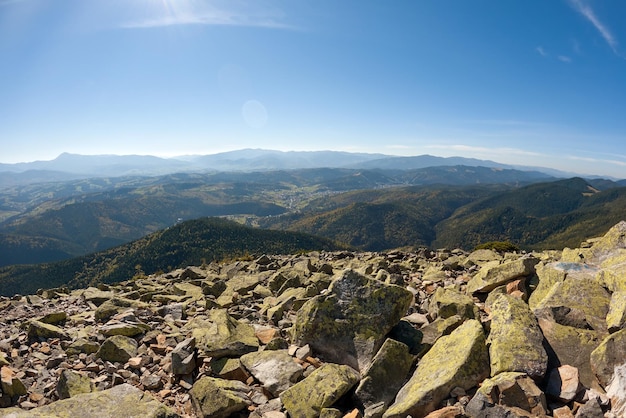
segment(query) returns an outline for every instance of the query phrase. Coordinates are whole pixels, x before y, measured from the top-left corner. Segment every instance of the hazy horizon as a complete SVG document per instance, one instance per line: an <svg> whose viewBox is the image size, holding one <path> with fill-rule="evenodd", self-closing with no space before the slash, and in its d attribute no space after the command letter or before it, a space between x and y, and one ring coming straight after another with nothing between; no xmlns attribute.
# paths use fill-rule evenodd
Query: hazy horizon
<svg viewBox="0 0 626 418"><path fill-rule="evenodd" d="M427 155L484 159L512 165L544 167L585 174L626 178L626 119L622 116L626 97L626 29L620 18L626 15L626 3L577 0L502 2L493 0L433 2L401 0L390 4L376 1L259 0L254 2L215 0L106 0L50 2L43 0L0 0L0 57L6 65L0 66L0 163L52 160L64 152L86 155L153 155L163 157L212 154L248 148L294 151L330 150L404 156Z"/></svg>

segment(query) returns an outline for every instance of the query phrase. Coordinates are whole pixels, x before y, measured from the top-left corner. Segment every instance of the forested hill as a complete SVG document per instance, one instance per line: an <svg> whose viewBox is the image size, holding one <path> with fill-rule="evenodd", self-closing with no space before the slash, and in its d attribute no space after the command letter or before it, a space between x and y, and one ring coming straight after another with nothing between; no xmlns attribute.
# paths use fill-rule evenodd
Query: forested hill
<svg viewBox="0 0 626 418"><path fill-rule="evenodd" d="M97 253L58 262L32 265L16 265L0 268L0 295L35 293L40 288L50 288L66 285L73 288L83 287L100 283L111 283L129 279L136 275L149 274L166 271L182 267L241 257L258 256L266 253L275 254L288 254L316 250L333 250L345 248L329 240L302 233L251 228L220 218L204 218L183 222L177 225L154 233L130 243Z"/></svg>
<svg viewBox="0 0 626 418"><path fill-rule="evenodd" d="M311 202L301 213L266 219L263 226L313 233L350 244L360 249L375 251L405 246L424 246L434 248L461 248L469 250L482 243L493 241L509 241L522 249L559 249L578 246L586 237L603 235L613 225L626 218L626 187L615 187L599 190L582 178L574 178L517 187L499 185L454 187L438 186L362 191L342 194Z"/></svg>

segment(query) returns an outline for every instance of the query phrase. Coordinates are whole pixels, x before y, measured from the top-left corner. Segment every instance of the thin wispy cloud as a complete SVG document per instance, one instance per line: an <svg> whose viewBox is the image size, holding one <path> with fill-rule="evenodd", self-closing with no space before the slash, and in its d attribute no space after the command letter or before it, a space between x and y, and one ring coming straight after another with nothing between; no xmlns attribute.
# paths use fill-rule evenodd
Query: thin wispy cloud
<svg viewBox="0 0 626 418"><path fill-rule="evenodd" d="M613 159L603 159L577 156L573 155L567 155L565 158L572 160L579 161L594 163L608 164L615 165L623 167L626 167L626 161L622 161Z"/></svg>
<svg viewBox="0 0 626 418"><path fill-rule="evenodd" d="M539 46L535 48L535 49L538 54L545 58L553 58L550 53L549 53L541 46ZM571 57L570 57L566 55L557 55L556 58L558 60L565 63L571 63L572 61Z"/></svg>
<svg viewBox="0 0 626 418"><path fill-rule="evenodd" d="M451 145L428 145L427 148L452 150L464 153L469 153L487 155L499 155L508 156L512 155L521 156L542 157L546 155L539 153L516 148L511 148L507 147L497 148L482 147L460 144L453 144Z"/></svg>
<svg viewBox="0 0 626 418"><path fill-rule="evenodd" d="M592 24L601 35L616 55L620 55L618 51L618 42L609 29L596 15L593 9L583 0L570 0L571 5L584 17Z"/></svg>
<svg viewBox="0 0 626 418"><path fill-rule="evenodd" d="M281 13L256 10L237 10L226 7L221 8L213 7L195 7L194 3L186 2L175 3L176 7L169 5L156 13L152 11L144 16L122 23L120 27L130 29L139 29L188 25L227 26L256 27L274 29L297 29L281 20L285 17Z"/></svg>

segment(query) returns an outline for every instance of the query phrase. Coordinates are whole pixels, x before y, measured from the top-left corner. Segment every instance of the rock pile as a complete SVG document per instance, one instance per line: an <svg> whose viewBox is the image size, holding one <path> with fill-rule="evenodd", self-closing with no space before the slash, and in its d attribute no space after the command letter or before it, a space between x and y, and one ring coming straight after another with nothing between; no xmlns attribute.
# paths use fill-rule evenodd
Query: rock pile
<svg viewBox="0 0 626 418"><path fill-rule="evenodd" d="M108 286L102 285L79 290L49 289L34 295L0 298L0 417L250 417L254 418L363 417L596 417L626 417L626 223L619 223L603 237L583 243L582 248L529 254L499 254L487 249L465 254L462 250L373 253L332 252L290 256L265 255L254 260L187 268Z"/></svg>

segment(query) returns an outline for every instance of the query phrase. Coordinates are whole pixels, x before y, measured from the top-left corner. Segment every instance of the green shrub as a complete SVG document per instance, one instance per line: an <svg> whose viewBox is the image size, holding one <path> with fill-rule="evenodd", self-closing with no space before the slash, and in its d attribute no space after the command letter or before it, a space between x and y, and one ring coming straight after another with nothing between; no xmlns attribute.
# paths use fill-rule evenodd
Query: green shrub
<svg viewBox="0 0 626 418"><path fill-rule="evenodd" d="M492 241L477 245L475 248L476 250L483 249L490 249L499 252L516 252L520 250L520 248L514 244L508 241Z"/></svg>

